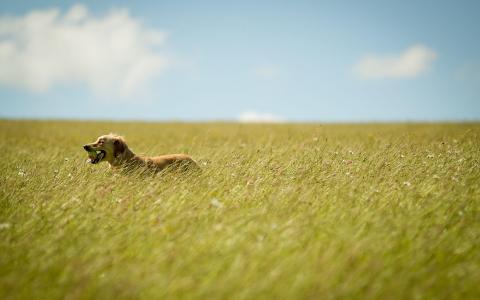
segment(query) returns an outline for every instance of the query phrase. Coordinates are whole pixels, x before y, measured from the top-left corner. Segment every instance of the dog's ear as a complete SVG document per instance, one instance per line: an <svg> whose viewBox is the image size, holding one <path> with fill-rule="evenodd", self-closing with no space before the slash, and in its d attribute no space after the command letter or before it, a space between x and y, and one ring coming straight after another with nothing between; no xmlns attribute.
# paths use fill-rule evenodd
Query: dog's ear
<svg viewBox="0 0 480 300"><path fill-rule="evenodd" d="M124 141L120 139L115 139L114 144L113 155L115 158L117 157L125 151L126 147L126 145Z"/></svg>

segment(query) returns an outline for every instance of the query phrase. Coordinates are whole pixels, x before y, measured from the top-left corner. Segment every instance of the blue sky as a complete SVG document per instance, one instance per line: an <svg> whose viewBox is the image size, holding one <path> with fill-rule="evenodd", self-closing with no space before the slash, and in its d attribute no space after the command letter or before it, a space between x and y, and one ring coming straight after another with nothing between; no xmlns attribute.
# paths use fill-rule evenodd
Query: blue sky
<svg viewBox="0 0 480 300"><path fill-rule="evenodd" d="M480 1L186 1L7 1L0 5L0 117L103 119L171 120L310 121L327 122L348 121L446 121L480 120Z"/></svg>

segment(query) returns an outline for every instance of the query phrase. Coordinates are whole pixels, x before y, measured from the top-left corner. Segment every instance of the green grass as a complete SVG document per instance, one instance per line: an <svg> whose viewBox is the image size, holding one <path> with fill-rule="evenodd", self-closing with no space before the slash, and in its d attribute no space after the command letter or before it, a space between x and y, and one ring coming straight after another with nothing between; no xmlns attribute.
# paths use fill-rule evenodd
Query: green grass
<svg viewBox="0 0 480 300"><path fill-rule="evenodd" d="M57 122L0 121L0 299L127 299L131 298L160 299L477 299L480 295L480 124L383 125L271 125ZM167 174L155 177L115 174L105 165L88 165L82 145L109 131L124 134L134 152L153 155L183 152L191 154L202 165L203 173L189 175Z"/></svg>

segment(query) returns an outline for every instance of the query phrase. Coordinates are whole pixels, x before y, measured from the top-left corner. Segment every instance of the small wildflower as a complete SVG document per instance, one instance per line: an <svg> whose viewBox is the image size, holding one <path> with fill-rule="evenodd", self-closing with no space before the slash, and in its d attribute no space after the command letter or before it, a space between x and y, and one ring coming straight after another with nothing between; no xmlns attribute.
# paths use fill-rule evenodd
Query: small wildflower
<svg viewBox="0 0 480 300"><path fill-rule="evenodd" d="M210 202L211 205L216 208L223 208L224 206L217 198L213 198Z"/></svg>
<svg viewBox="0 0 480 300"><path fill-rule="evenodd" d="M0 223L0 230L7 229L11 227L11 224L9 223Z"/></svg>

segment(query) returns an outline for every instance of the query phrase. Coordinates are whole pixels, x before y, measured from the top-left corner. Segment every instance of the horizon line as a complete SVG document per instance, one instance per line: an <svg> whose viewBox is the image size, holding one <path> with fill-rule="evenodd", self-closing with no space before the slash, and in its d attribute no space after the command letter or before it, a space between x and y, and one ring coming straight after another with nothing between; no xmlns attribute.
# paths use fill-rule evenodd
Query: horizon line
<svg viewBox="0 0 480 300"><path fill-rule="evenodd" d="M0 116L0 121L36 121L45 122L52 121L75 122L90 122L119 123L123 122L128 123L174 123L211 124L215 123L244 124L284 125L293 124L463 124L480 123L480 119L413 119L397 119L387 120L383 119L357 120L295 120L269 121L244 121L236 119L174 119L153 119L148 118L144 119L134 118L120 118L116 119L108 118L84 118L50 117L24 117Z"/></svg>

